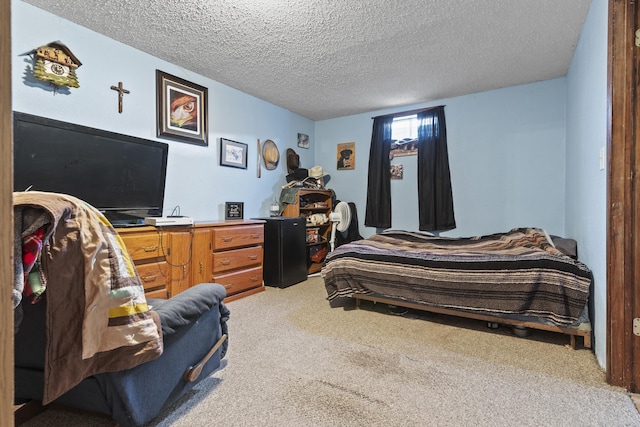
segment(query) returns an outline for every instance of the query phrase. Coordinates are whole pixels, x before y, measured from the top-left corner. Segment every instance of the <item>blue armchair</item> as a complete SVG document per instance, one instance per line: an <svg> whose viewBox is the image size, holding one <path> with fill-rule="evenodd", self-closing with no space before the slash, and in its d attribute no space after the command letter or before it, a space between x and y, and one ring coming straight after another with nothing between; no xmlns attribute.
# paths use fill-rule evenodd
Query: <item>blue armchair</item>
<svg viewBox="0 0 640 427"><path fill-rule="evenodd" d="M222 285L205 283L197 285L167 300L148 299L148 303L159 315L162 327L164 350L160 357L127 370L99 374L89 377L53 402L57 404L105 414L111 417L122 426L136 426L146 423L158 415L162 409L174 402L201 380L219 368L227 349L227 322L230 313L223 301L227 293ZM42 400L44 375L46 293L44 298L36 304L22 301L23 318L15 337L15 403Z"/></svg>

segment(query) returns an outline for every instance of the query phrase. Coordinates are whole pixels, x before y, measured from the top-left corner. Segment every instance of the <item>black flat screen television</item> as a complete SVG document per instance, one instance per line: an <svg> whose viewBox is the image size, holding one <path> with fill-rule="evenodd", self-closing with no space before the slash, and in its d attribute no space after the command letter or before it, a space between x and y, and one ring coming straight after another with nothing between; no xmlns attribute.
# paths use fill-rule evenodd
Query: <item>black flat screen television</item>
<svg viewBox="0 0 640 427"><path fill-rule="evenodd" d="M142 225L146 216L162 216L164 199L168 144L91 128L18 112L14 112L14 191L36 190L69 194L84 200L101 211L114 226Z"/></svg>

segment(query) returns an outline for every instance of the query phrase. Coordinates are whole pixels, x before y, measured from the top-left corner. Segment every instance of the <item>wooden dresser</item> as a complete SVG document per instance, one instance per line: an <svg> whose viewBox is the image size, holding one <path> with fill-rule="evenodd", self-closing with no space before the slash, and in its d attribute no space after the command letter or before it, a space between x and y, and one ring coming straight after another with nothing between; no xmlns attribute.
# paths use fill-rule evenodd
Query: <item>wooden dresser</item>
<svg viewBox="0 0 640 427"><path fill-rule="evenodd" d="M211 221L199 222L192 226L168 227L140 227L119 229L118 231L131 255L143 283L147 297L169 298L196 284L205 282L222 284L227 290L226 302L253 294L264 290L263 267L264 220L238 220L236 221Z"/></svg>
<svg viewBox="0 0 640 427"><path fill-rule="evenodd" d="M211 276L213 282L222 284L227 289L228 301L264 290L263 277L263 257L264 225L262 221L257 223L246 223L235 225L211 226L212 254L212 271Z"/></svg>
<svg viewBox="0 0 640 427"><path fill-rule="evenodd" d="M154 227L146 227L139 227L118 229L118 232L122 239L135 265L145 290L146 297L155 298L168 298L170 295L170 288L169 265L167 260L170 246L169 245L168 233L163 233Z"/></svg>

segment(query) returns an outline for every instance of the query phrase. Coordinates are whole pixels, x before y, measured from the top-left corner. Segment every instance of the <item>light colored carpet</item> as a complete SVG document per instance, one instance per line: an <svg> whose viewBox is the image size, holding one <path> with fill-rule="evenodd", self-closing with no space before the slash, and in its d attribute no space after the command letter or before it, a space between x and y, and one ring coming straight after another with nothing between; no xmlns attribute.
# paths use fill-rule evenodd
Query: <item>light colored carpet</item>
<svg viewBox="0 0 640 427"><path fill-rule="evenodd" d="M265 292L229 303L231 313L229 350L222 369L203 381L187 396L156 419L152 426L494 426L640 426L640 417L630 397L621 389L608 386L592 352L586 349L572 350L566 347L568 337L534 330L529 338L516 338L507 327L492 331L482 322L411 311L403 316L388 315L386 305L366 303L364 309L329 308L322 279L316 277L286 289L267 288ZM24 426L109 425L104 419L50 410L27 422Z"/></svg>

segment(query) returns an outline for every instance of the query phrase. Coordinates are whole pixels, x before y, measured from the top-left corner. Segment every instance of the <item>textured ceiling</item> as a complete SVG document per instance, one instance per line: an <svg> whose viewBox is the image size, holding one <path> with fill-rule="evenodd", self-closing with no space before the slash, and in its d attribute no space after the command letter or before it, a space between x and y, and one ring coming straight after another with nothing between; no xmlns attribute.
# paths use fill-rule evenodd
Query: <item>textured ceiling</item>
<svg viewBox="0 0 640 427"><path fill-rule="evenodd" d="M324 119L406 105L565 76L591 1L587 0L104 0L25 0L31 4L150 54L314 120Z"/></svg>

